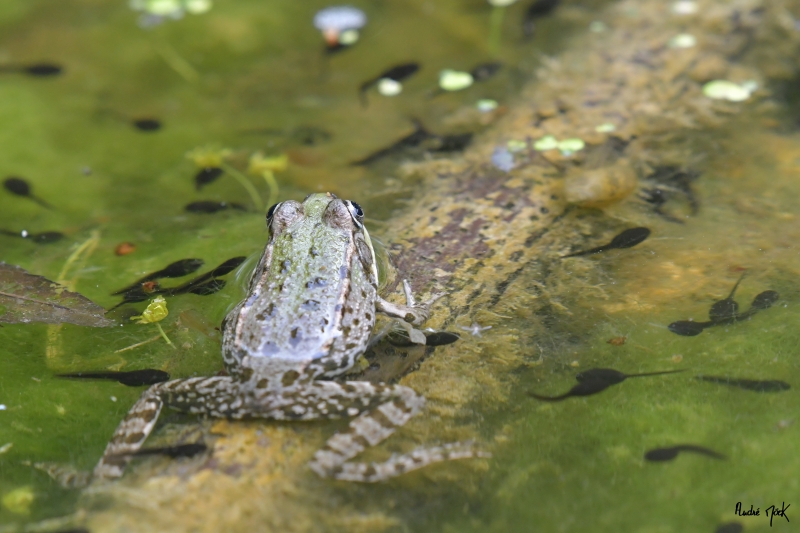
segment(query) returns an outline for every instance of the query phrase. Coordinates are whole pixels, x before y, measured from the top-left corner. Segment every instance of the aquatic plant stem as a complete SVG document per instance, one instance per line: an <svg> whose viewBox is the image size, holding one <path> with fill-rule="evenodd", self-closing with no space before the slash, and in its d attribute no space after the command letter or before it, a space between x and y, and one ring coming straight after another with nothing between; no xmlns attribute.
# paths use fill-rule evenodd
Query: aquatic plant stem
<svg viewBox="0 0 800 533"><path fill-rule="evenodd" d="M169 66L178 74L190 83L196 81L199 75L195 68L185 59L169 44L164 40L158 39L155 44L156 51Z"/></svg>
<svg viewBox="0 0 800 533"><path fill-rule="evenodd" d="M488 46L489 54L493 56L499 52L500 42L502 30L502 25L506 8L505 6L493 6L490 18L490 29Z"/></svg>
<svg viewBox="0 0 800 533"><path fill-rule="evenodd" d="M220 162L220 167L235 178L246 190L250 196L258 211L263 212L265 207L262 199L253 185L247 177L232 166L224 162Z"/></svg>
<svg viewBox="0 0 800 533"><path fill-rule="evenodd" d="M96 249L101 239L101 234L99 230L95 229L90 232L90 236L75 249L67 259L57 277L56 282L67 290L75 292L80 270L85 266L86 262ZM64 324L50 324L47 329L47 341L45 349L46 360L55 360L60 358L62 354L62 340L59 334ZM70 280L67 279L70 269L76 266L74 277Z"/></svg>
<svg viewBox="0 0 800 533"><path fill-rule="evenodd" d="M126 347L115 351L112 353L119 353L134 349L141 346L158 340L162 335L157 335L146 340Z"/></svg>
<svg viewBox="0 0 800 533"><path fill-rule="evenodd" d="M69 270L76 261L81 260L81 268L94 251L100 242L100 232L94 229L87 240L80 244L76 250L69 256L58 276L56 282L61 285L65 286L69 291L75 291L75 285L77 278L67 281L66 278Z"/></svg>
<svg viewBox="0 0 800 533"><path fill-rule="evenodd" d="M169 345L174 349L177 349L171 342L169 338L168 338L161 325L157 322L155 322L155 324L158 329L161 336L167 343Z"/></svg>
<svg viewBox="0 0 800 533"><path fill-rule="evenodd" d="M273 172L270 170L265 170L262 175L267 183L270 192L267 204L266 205L270 206L274 205L277 201L279 193L279 186Z"/></svg>

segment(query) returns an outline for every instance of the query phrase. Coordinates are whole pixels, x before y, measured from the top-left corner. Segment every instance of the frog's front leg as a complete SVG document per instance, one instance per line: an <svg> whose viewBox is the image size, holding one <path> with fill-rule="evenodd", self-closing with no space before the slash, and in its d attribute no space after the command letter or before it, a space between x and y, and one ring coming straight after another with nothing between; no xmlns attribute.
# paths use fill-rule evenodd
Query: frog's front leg
<svg viewBox="0 0 800 533"><path fill-rule="evenodd" d="M430 306L441 297L445 295L445 293L434 294L429 300L420 304L416 303L412 293L410 285L407 280L403 280L403 285L406 301L406 305L395 304L387 301L379 297L376 300L376 310L394 318L402 319L406 322L416 326L420 325L428 319L430 312Z"/></svg>

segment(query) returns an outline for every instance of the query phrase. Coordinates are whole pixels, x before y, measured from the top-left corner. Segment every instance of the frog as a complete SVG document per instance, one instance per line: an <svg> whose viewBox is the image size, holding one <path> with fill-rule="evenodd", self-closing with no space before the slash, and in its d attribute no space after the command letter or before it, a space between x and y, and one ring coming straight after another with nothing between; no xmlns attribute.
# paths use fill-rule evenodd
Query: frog
<svg viewBox="0 0 800 533"><path fill-rule="evenodd" d="M442 294L434 294L429 300L417 304L407 281L403 280L406 305L392 303L380 297L376 257L360 205L328 192L308 195L302 203L292 199L273 205L266 214L269 239L250 279L245 298L228 313L222 324L222 359L227 375L176 379L152 385L139 398L116 429L93 473L93 480L109 480L120 477L133 454L140 449L154 427L163 407L193 414L235 420L257 418L290 421L351 418L346 430L334 434L313 456L307 466L320 477L359 482L380 482L436 462L487 455L468 442L422 447L382 462L363 463L352 460L368 447L378 445L424 408L425 398L405 385L342 380L343 375L356 368L370 341L378 311L413 328L427 321L431 306Z"/></svg>

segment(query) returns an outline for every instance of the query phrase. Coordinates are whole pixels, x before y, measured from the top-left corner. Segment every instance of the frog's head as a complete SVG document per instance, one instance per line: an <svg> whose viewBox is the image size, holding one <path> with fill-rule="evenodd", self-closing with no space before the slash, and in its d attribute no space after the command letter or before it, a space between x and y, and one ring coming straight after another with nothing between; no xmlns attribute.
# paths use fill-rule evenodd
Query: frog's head
<svg viewBox="0 0 800 533"><path fill-rule="evenodd" d="M363 224L364 213L362 209L357 203L347 200L341 200L331 193L308 195L302 203L292 200L287 201L276 204L267 211L267 225L273 235L281 232L299 220L303 219L319 221L333 228L354 231L365 231Z"/></svg>

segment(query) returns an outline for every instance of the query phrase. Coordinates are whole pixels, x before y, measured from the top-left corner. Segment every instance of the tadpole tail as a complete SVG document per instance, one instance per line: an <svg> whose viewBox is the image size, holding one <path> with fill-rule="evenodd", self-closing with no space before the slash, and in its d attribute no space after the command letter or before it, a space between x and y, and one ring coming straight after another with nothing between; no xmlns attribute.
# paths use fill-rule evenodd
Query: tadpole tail
<svg viewBox="0 0 800 533"><path fill-rule="evenodd" d="M561 395L553 397L540 395L529 391L527 394L532 397L542 401L554 402L561 401L571 396L571 391Z"/></svg>
<svg viewBox="0 0 800 533"><path fill-rule="evenodd" d="M55 377L65 378L80 379L101 379L112 380L116 381L119 377L119 372L76 372L78 373L60 374L56 374Z"/></svg>
<svg viewBox="0 0 800 533"><path fill-rule="evenodd" d="M742 274L732 289L727 299L732 299L739 285L744 278L747 272L746 271L742 273Z"/></svg>
<svg viewBox="0 0 800 533"><path fill-rule="evenodd" d="M572 253L567 255L561 256L562 259L565 258L589 255L605 251L606 246L601 246L587 250Z"/></svg>
<svg viewBox="0 0 800 533"><path fill-rule="evenodd" d="M246 256L239 256L232 258L225 261L213 269L208 273L212 277L217 277L225 275L229 273L238 267L247 259Z"/></svg>
<svg viewBox="0 0 800 533"><path fill-rule="evenodd" d="M671 374L683 372L688 369L680 369L676 370L663 371L644 373L632 374L626 375L626 378L637 377L652 376L656 375Z"/></svg>
<svg viewBox="0 0 800 533"><path fill-rule="evenodd" d="M54 207L50 204L42 199L36 196L30 194L29 198L36 203L42 207L43 207L49 210L54 210Z"/></svg>
<svg viewBox="0 0 800 533"><path fill-rule="evenodd" d="M674 447L681 451L690 451L711 457L717 459L724 460L728 458L726 456L715 451L698 445L684 444L686 445L678 445Z"/></svg>

